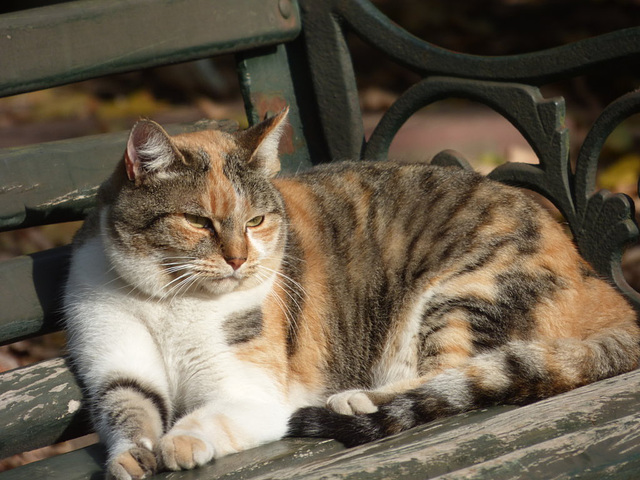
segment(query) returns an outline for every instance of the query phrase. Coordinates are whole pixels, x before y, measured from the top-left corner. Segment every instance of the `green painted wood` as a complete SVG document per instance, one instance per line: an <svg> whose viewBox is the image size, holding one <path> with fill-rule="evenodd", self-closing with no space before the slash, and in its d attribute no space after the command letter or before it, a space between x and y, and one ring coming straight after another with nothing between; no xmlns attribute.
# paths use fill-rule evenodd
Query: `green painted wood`
<svg viewBox="0 0 640 480"><path fill-rule="evenodd" d="M70 247L62 247L26 256L23 256L0 262L0 304L3 310L0 319L0 345L14 342L22 339L60 330L60 300L70 254Z"/></svg>
<svg viewBox="0 0 640 480"><path fill-rule="evenodd" d="M216 476L210 476L209 467L185 472L162 472L153 477L158 480L212 478L234 478L238 471L245 471L250 475L276 473L281 466L307 462L345 449L334 441L321 441L302 439L286 439L223 458L215 461ZM105 459L105 451L101 445L93 445L66 454L40 461L0 474L1 480L22 480L26 478L58 480L85 480L89 478L102 478Z"/></svg>
<svg viewBox="0 0 640 480"><path fill-rule="evenodd" d="M464 478L473 467L484 463L486 467L499 468L502 460L511 462L510 469L504 469L513 476L493 477L490 471L485 477L481 473L471 478L518 478L517 461L528 462L532 472L545 472L530 478L562 478L563 473L610 470L609 473L624 472L638 464L640 428L640 417L637 413L637 406L640 399L640 370L597 383L521 408L496 408L447 419L414 429L403 434L312 461L305 465L280 468L272 478L289 479L338 478L342 479L431 478ZM269 475L243 476L241 471L235 478L267 479ZM545 458L554 466L545 471Z"/></svg>
<svg viewBox="0 0 640 480"><path fill-rule="evenodd" d="M280 45L276 48L256 50L237 55L239 77L249 123L252 125L289 107L288 124L280 145L280 158L283 172L296 172L312 166L299 107L289 62L289 54L284 45Z"/></svg>
<svg viewBox="0 0 640 480"><path fill-rule="evenodd" d="M514 480L526 476L530 478L632 478L640 464L640 414L636 411L640 398L640 369L632 372L577 389L559 396L521 408L501 406L439 420L392 437L351 449L345 449L336 442L301 439L287 439L225 457L194 471L163 473L156 478L179 480L210 478L229 480L304 479L334 478L339 479L386 479L391 478L422 479L426 478ZM98 473L105 456L99 446L23 467L0 477L4 480L30 477L73 480Z"/></svg>
<svg viewBox="0 0 640 480"><path fill-rule="evenodd" d="M106 134L0 150L0 177L2 181L0 188L0 231L52 223L82 219L93 205L98 186L109 176L122 156L125 149L128 131ZM237 123L230 121L202 121L187 125L170 125L165 127L170 134L214 128L230 131L237 129Z"/></svg>
<svg viewBox="0 0 640 480"><path fill-rule="evenodd" d="M0 458L48 445L84 434L88 431L86 420L81 407L82 393L63 358L58 358L0 374L0 423L2 427L0 434Z"/></svg>
<svg viewBox="0 0 640 480"><path fill-rule="evenodd" d="M105 459L104 450L101 445L95 445L68 453L32 463L15 469L0 473L1 480L23 480L27 479L38 480L86 480L91 479L100 480L104 480L103 467Z"/></svg>
<svg viewBox="0 0 640 480"><path fill-rule="evenodd" d="M469 479L515 480L523 478L566 479L573 478L598 480L604 478L636 478L640 472L640 413L636 412L626 416L595 426L585 428L539 443L534 444L442 476L440 478Z"/></svg>
<svg viewBox="0 0 640 480"><path fill-rule="evenodd" d="M0 15L0 70L3 74L0 83L0 97L78 81L103 75L185 61L288 41L296 37L300 31L300 20L290 0L146 0L81 0Z"/></svg>

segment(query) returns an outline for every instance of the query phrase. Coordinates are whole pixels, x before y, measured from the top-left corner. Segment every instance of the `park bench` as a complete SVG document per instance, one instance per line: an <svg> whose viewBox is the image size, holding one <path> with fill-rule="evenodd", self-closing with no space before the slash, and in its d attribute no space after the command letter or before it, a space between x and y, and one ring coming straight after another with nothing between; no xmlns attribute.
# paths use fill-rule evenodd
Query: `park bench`
<svg viewBox="0 0 640 480"><path fill-rule="evenodd" d="M622 30L551 49L515 56L483 57L454 53L417 39L390 21L366 0L118 0L76 0L0 15L0 96L8 96L116 73L234 53L249 124L289 106L291 128L282 146L283 169L296 172L328 159L385 159L395 133L411 115L424 106L448 97L469 99L488 106L509 120L532 146L540 165L510 163L496 167L490 177L530 189L547 197L562 213L583 256L640 308L640 296L623 280L620 264L623 248L638 239L633 205L627 197L595 190L596 171L603 142L617 125L640 110L640 92L631 92L610 103L597 118L572 164L569 159L568 132L564 125L565 105L562 98L543 98L539 86L606 68L611 76L640 60L640 27ZM634 371L526 407L495 407L442 420L369 445L347 450L334 441L287 439L222 459L196 471L160 474L159 478L183 479L204 478L452 478L640 478L640 372ZM97 187L111 172L122 153L127 133L123 132L0 150L0 227L2 231L82 219L93 203ZM0 374L0 458L83 435L90 430L82 404L82 394L63 356ZM59 298L70 250L68 246L0 262L0 344L6 344L60 330ZM347 33L356 35L421 78L390 106L366 143L351 59L345 38ZM1 473L1 479L101 479L104 451L98 444ZM447 150L435 157L435 163L468 168L462 156ZM202 124L169 126L169 132L203 128Z"/></svg>

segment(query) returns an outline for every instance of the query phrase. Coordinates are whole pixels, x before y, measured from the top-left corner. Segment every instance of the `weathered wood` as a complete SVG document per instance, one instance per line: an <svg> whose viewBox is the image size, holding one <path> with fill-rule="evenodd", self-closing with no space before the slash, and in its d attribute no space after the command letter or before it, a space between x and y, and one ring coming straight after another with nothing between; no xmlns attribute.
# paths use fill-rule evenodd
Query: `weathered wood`
<svg viewBox="0 0 640 480"><path fill-rule="evenodd" d="M0 150L0 177L2 181L0 188L0 231L37 225L82 219L93 205L98 186L110 175L118 161L122 158L128 133L124 131L69 140L56 141L23 147ZM166 126L166 130L171 134L214 128L230 131L237 129L237 123L232 121L203 121L192 124Z"/></svg>
<svg viewBox="0 0 640 480"><path fill-rule="evenodd" d="M464 478L501 480L523 478L582 478L599 479L607 475L631 479L640 466L640 413L632 413L640 400L640 369L630 373L590 385L544 401L520 408L504 406L469 413L441 420L383 440L351 449L345 449L334 441L317 441L302 439L287 439L223 458L196 471L159 474L158 479L183 480L197 478L213 478L229 480L299 479L334 478L346 479L427 478L460 479ZM36 472L49 478L71 480L99 471L104 454L99 446L19 469L7 479L28 478Z"/></svg>
<svg viewBox="0 0 640 480"><path fill-rule="evenodd" d="M292 76L295 69L290 70L290 55L283 44L274 49L247 52L237 55L240 84L245 102L248 120L252 125L283 110L285 106L289 108L287 131L283 137L280 147L280 159L283 171L293 173L303 170L311 166L311 158L301 120L300 108L306 105L299 105Z"/></svg>
<svg viewBox="0 0 640 480"><path fill-rule="evenodd" d="M101 445L94 445L82 449L29 464L0 474L1 480L23 480L27 479L40 480L85 480L90 479L103 480L104 450Z"/></svg>
<svg viewBox="0 0 640 480"><path fill-rule="evenodd" d="M2 427L0 434L0 458L52 444L70 438L74 438L88 431L86 420L81 408L82 393L64 358L58 358L0 374L0 423Z"/></svg>
<svg viewBox="0 0 640 480"><path fill-rule="evenodd" d="M103 75L191 60L204 57L275 44L295 38L300 32L300 21L296 6L289 0L161 0L134 0L111 2L100 0L80 0L7 14L0 16L0 70L3 74L0 83L0 97L78 81Z"/></svg>
<svg viewBox="0 0 640 480"><path fill-rule="evenodd" d="M528 447L520 448L515 451L469 467L438 477L444 479L473 479L514 480L524 477L552 479L559 478L601 479L606 476L620 478L636 478L640 472L640 413L636 413L593 427L587 427Z"/></svg>
<svg viewBox="0 0 640 480"><path fill-rule="evenodd" d="M18 340L59 330L61 326L59 321L61 312L59 303L70 255L70 247L67 246L0 262L0 301L3 311L0 321L0 345L14 342Z"/></svg>
<svg viewBox="0 0 640 480"><path fill-rule="evenodd" d="M232 473L220 472L216 464L206 467L206 476L229 479L251 478L263 480L269 478L288 479L341 478L345 479L430 478L441 475L445 478L495 478L521 478L521 472L532 471L531 478L559 478L580 473L604 472L625 474L637 467L640 460L640 415L633 413L640 399L640 371L633 372L581 388L556 397L521 408L500 407L446 419L376 442L291 466L284 464L274 472L253 474L251 464Z"/></svg>

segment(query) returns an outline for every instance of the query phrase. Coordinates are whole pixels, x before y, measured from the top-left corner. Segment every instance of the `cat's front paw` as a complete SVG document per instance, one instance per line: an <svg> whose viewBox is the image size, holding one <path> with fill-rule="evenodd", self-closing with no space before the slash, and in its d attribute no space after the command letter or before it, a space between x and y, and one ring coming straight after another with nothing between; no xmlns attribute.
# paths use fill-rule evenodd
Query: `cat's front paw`
<svg viewBox="0 0 640 480"><path fill-rule="evenodd" d="M214 448L209 442L188 434L173 434L169 433L160 440L159 449L159 456L165 468L175 471L186 469L192 469L203 465L209 462L214 456Z"/></svg>
<svg viewBox="0 0 640 480"><path fill-rule="evenodd" d="M155 474L157 470L157 464L155 455L148 449L141 447L134 447L123 452L118 455L108 463L106 476L107 480L137 480L147 478Z"/></svg>
<svg viewBox="0 0 640 480"><path fill-rule="evenodd" d="M337 413L349 415L375 413L378 409L366 391L360 390L348 390L346 391L340 392L329 397L326 403L327 407Z"/></svg>

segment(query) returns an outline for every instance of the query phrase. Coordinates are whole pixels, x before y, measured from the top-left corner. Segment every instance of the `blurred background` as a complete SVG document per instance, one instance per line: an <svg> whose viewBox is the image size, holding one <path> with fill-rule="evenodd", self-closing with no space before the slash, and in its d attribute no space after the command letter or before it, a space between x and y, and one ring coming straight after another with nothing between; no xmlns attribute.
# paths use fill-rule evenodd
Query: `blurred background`
<svg viewBox="0 0 640 480"><path fill-rule="evenodd" d="M232 56L212 59L93 80L51 89L0 99L0 148L5 148L128 129L140 117L152 118L160 123L193 122L203 118L234 119L243 127L247 125ZM640 0L374 0L375 4L395 22L420 38L450 50L479 55L519 54L549 48L623 28L640 25ZM443 149L450 148L462 152L477 170L485 172L504 162L537 162L535 155L519 132L497 113L484 106L460 100L446 100L417 112L403 127L391 146L391 156L400 161L427 160ZM623 94L637 88L640 82L640 66L629 65L627 71L613 75L606 71L542 87L544 97L564 96L567 104L567 126L570 130L572 160L593 122L608 103ZM419 79L417 75L383 58L352 35L349 40L357 77L366 135L370 134L384 112L403 91ZM640 173L640 118L634 116L622 123L609 138L602 155L598 180L600 187L627 194L637 201L637 183ZM0 260L68 243L79 224L72 223L0 233ZM63 334L53 334L37 340L0 347L0 372L55 356L64 346ZM640 255L637 246L628 250L624 260L625 275L634 288L640 291ZM0 461L0 471L50 454L50 448ZM0 12L19 10L42 4L42 0L5 0L0 7ZM57 452L75 448L78 444L53 447Z"/></svg>

